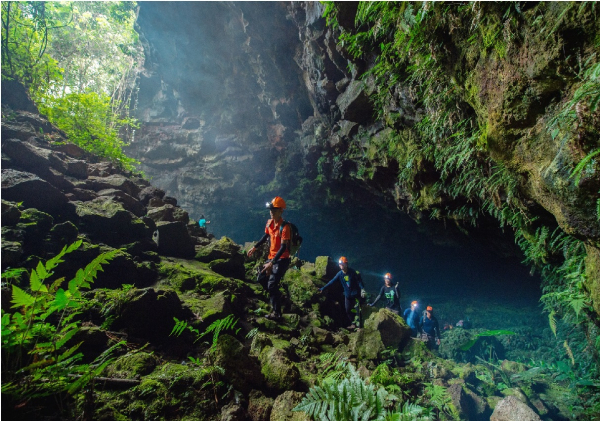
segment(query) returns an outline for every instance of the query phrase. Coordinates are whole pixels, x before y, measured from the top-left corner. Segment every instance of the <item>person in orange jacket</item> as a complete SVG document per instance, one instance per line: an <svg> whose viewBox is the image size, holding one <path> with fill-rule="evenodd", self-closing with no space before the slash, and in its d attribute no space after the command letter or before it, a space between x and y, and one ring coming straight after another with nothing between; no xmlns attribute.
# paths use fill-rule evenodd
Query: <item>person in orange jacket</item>
<svg viewBox="0 0 600 421"><path fill-rule="evenodd" d="M272 311L266 318L277 320L281 319L281 294L279 290L279 284L285 273L289 267L291 259L289 254L291 237L291 229L289 224L285 224L282 216L283 212L286 208L286 204L283 198L276 196L271 202L267 202L266 206L269 210L271 218L267 222L264 235L248 252L248 256L252 256L256 249L269 240L270 245L268 258L258 276L258 281L269 294Z"/></svg>

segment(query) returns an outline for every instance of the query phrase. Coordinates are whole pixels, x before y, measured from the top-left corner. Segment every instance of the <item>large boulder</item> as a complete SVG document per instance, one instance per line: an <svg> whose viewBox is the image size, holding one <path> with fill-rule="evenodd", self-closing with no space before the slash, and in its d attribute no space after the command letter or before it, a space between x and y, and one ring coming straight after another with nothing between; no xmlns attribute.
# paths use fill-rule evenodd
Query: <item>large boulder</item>
<svg viewBox="0 0 600 421"><path fill-rule="evenodd" d="M14 202L22 202L24 207L31 208L35 208L54 215L69 213L66 205L68 201L66 196L58 189L51 184L37 176L29 172L20 171L12 169L2 169L2 198Z"/></svg>
<svg viewBox="0 0 600 421"><path fill-rule="evenodd" d="M184 303L183 305L193 313L202 324L207 326L216 320L224 318L230 314L232 314L236 303L234 296L228 291L222 291L206 298L198 298L197 294L191 293L182 294L181 297Z"/></svg>
<svg viewBox="0 0 600 421"><path fill-rule="evenodd" d="M410 329L401 317L386 309L381 309L377 312L372 313L365 323L364 328L354 334L350 342L349 346L353 353L360 359L376 359L380 357L380 353L389 347L399 348L403 342L409 338L411 333Z"/></svg>
<svg viewBox="0 0 600 421"><path fill-rule="evenodd" d="M301 401L305 393L289 390L288 390L277 397L274 402L271 413L270 421L309 421L312 419L305 412L294 412L293 410Z"/></svg>
<svg viewBox="0 0 600 421"><path fill-rule="evenodd" d="M144 341L157 342L168 342L170 334L174 326L174 317L183 320L190 314L182 308L182 304L176 293L172 291L160 290L156 290L152 288L144 289L131 289L127 295L126 300L122 305L120 316L114 323L113 330L122 329L128 334L130 338L138 338Z"/></svg>
<svg viewBox="0 0 600 421"><path fill-rule="evenodd" d="M315 261L314 267L317 277L323 280L330 280L339 272L339 268L333 260L328 256L318 256Z"/></svg>
<svg viewBox="0 0 600 421"><path fill-rule="evenodd" d="M200 262L209 263L212 270L224 276L228 276L243 280L245 276L244 257L240 252L240 246L235 243L230 239L224 236L220 240L212 242L206 246L198 248L195 258Z"/></svg>
<svg viewBox="0 0 600 421"><path fill-rule="evenodd" d="M258 390L251 390L248 400L248 416L251 421L269 421L274 401L273 398L266 397L263 393Z"/></svg>
<svg viewBox="0 0 600 421"><path fill-rule="evenodd" d="M179 207L170 204L166 204L159 207L151 208L148 212L147 216L156 222L163 221L173 222L178 221L188 225L189 220L189 216L187 212Z"/></svg>
<svg viewBox="0 0 600 421"><path fill-rule="evenodd" d="M145 238L149 238L151 234L142 220L138 218L130 212L124 209L123 205L111 197L105 196L101 196L91 201L83 202L72 202L75 206L76 212L80 219L81 223L80 230L89 234L92 239L96 241L103 242L114 247L133 242Z"/></svg>
<svg viewBox="0 0 600 421"><path fill-rule="evenodd" d="M541 421L541 418L528 406L515 397L513 396L508 396L500 401L496 406L493 413L490 418L490 421Z"/></svg>
<svg viewBox="0 0 600 421"><path fill-rule="evenodd" d="M87 180L75 183L75 186L82 189L92 190L98 192L107 189L117 189L122 191L133 197L138 197L141 190L139 186L132 180L121 174L112 174L106 177L90 176Z"/></svg>
<svg viewBox="0 0 600 421"><path fill-rule="evenodd" d="M290 360L284 350L273 347L265 347L260 355L261 371L265 378L268 387L280 391L293 390L300 378L300 374L298 369Z"/></svg>
<svg viewBox="0 0 600 421"><path fill-rule="evenodd" d="M158 246L158 250L159 254L167 256L187 258L193 258L195 249L193 241L188 232L186 225L182 222L169 222L161 221L156 224L156 230L154 234L154 239Z"/></svg>
<svg viewBox="0 0 600 421"><path fill-rule="evenodd" d="M215 352L215 364L223 368L227 374L229 383L237 390L246 395L253 389L258 389L263 386L264 380L261 370L256 358L250 357L247 348L233 336L226 334L219 335Z"/></svg>
<svg viewBox="0 0 600 421"><path fill-rule="evenodd" d="M140 217L146 215L146 208L140 201L126 193L121 190L115 189L105 189L97 192L97 196L108 197L117 202L121 203L124 208L134 214L135 216Z"/></svg>
<svg viewBox="0 0 600 421"><path fill-rule="evenodd" d="M318 288L323 285L316 285L313 281L314 278L303 271L293 269L289 269L286 273L282 281L284 287L288 293L291 301L300 308L307 307L319 301Z"/></svg>

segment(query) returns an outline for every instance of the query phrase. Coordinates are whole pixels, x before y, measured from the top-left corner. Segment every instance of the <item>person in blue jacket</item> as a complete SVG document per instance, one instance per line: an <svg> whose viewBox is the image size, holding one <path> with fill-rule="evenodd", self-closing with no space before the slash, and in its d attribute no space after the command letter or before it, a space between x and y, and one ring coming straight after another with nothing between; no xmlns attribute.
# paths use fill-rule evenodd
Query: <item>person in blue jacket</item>
<svg viewBox="0 0 600 421"><path fill-rule="evenodd" d="M341 282L344 291L345 301L345 309L350 325L346 328L350 329L354 329L362 326L362 316L361 305L366 295L361 276L359 272L349 267L347 258L343 256L339 260L339 266L341 270L323 287L318 291L322 292L336 282ZM355 318L352 313L352 309L357 306L358 326L355 323Z"/></svg>
<svg viewBox="0 0 600 421"><path fill-rule="evenodd" d="M419 330L419 315L417 311L418 305L418 301L412 301L411 306L405 310L403 316L406 322L411 329L411 337L416 338L418 334Z"/></svg>
<svg viewBox="0 0 600 421"><path fill-rule="evenodd" d="M433 314L433 309L431 306L427 306L423 316L419 322L419 326L421 330L422 339L426 341L429 349L433 349L434 345L440 346L440 333L439 324L436 318Z"/></svg>

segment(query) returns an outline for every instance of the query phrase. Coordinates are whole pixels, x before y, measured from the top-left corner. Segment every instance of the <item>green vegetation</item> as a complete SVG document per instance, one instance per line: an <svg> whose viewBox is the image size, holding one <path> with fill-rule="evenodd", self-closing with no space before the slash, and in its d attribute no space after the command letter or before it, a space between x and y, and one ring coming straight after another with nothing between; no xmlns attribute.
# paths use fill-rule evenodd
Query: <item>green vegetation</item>
<svg viewBox="0 0 600 421"><path fill-rule="evenodd" d="M18 80L25 86L42 113L46 114L49 120L68 135L70 141L95 154L129 170L133 170L138 162L124 154L122 149L125 143L120 137L131 136L136 123L129 115L129 108L134 99L136 71L142 55L137 33L133 30L136 2L2 2L2 80Z"/></svg>
<svg viewBox="0 0 600 421"><path fill-rule="evenodd" d="M82 392L86 385L111 362L110 355L121 343L109 348L90 364L82 364L83 353L77 351L83 342L76 343L74 338L80 329L80 322L77 318L82 312L86 300L82 295L82 290L90 287L94 280L98 271L114 257L118 250L101 254L83 269L78 270L75 277L67 283L64 278L52 279L53 271L62 261L63 257L79 248L83 242L79 241L69 246L65 246L61 252L44 264L40 262L29 275L29 290L25 291L16 285L12 284L12 309L17 309L8 313L2 308L2 373L3 377L2 390L3 398L8 395L14 403L26 402L28 399L53 396L59 403L65 399L66 394L75 395ZM67 289L62 288L66 283Z"/></svg>

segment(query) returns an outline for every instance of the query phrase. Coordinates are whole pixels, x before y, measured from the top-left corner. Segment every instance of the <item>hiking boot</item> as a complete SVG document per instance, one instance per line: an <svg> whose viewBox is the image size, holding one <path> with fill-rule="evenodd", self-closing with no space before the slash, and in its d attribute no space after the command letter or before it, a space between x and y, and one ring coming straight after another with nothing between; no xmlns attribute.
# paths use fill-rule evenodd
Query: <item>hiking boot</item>
<svg viewBox="0 0 600 421"><path fill-rule="evenodd" d="M283 317L280 314L273 312L265 316L267 319L274 320L279 320Z"/></svg>
<svg viewBox="0 0 600 421"><path fill-rule="evenodd" d="M354 324L352 324L348 326L347 325L346 329L351 330L352 330L356 329L356 325Z"/></svg>

